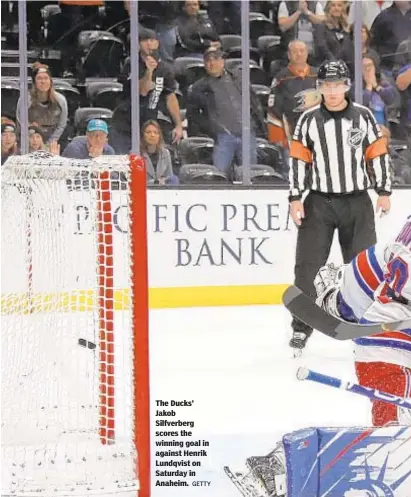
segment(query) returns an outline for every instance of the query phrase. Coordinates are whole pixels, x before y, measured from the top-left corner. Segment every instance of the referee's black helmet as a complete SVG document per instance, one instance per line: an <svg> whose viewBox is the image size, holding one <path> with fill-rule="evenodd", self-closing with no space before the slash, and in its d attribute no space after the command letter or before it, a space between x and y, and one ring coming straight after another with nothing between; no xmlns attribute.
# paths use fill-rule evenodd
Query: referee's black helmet
<svg viewBox="0 0 411 497"><path fill-rule="evenodd" d="M326 61L322 63L318 71L317 79L321 81L345 81L350 79L350 72L345 62L341 60L337 60L335 61Z"/></svg>

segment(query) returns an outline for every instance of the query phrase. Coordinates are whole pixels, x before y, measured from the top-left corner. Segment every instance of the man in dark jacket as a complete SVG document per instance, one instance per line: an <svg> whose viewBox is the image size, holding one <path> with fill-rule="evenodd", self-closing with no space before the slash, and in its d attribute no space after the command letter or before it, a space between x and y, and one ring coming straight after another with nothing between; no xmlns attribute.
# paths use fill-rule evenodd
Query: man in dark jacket
<svg viewBox="0 0 411 497"><path fill-rule="evenodd" d="M411 1L398 0L393 2L391 6L381 11L375 19L371 29L372 45L381 58L381 66L383 71L391 71L395 62L395 55L399 44L403 41L407 39L411 31Z"/></svg>
<svg viewBox="0 0 411 497"><path fill-rule="evenodd" d="M222 50L212 46L204 53L204 62L207 75L194 83L189 92L187 106L187 116L190 135L206 135L214 137L215 143L213 159L216 167L223 172L228 173L234 157L241 162L242 140L242 91L241 76L239 72L233 73L226 70ZM264 114L260 103L254 92L250 88L251 118L251 164L257 164L256 149L256 135L265 134Z"/></svg>
<svg viewBox="0 0 411 497"><path fill-rule="evenodd" d="M140 121L140 125L151 119L158 121L164 134L164 138L167 143L177 142L182 138L183 132L179 105L176 94L177 85L171 67L160 59L157 51L159 46L158 40L154 31L143 28L139 33L139 42L140 46L139 63ZM131 146L131 98L129 97L115 109L111 123L112 127L110 142L117 153L129 153ZM130 84L128 80L125 85L129 91Z"/></svg>
<svg viewBox="0 0 411 497"><path fill-rule="evenodd" d="M200 4L198 0L189 0L185 1L182 15L177 19L177 42L176 55L180 57L185 56L197 55L201 56L208 47L220 47L221 45L216 29L208 16L201 15L199 12L200 8Z"/></svg>

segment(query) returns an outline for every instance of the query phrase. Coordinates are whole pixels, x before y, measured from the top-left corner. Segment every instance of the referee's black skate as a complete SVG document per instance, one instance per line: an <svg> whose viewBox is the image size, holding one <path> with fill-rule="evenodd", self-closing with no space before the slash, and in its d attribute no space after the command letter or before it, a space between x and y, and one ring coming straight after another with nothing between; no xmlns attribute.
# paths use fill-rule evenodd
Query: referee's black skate
<svg viewBox="0 0 411 497"><path fill-rule="evenodd" d="M294 331L291 339L289 343L289 345L293 350L294 357L299 357L303 354L302 353L311 334L300 331Z"/></svg>
<svg viewBox="0 0 411 497"><path fill-rule="evenodd" d="M294 357L300 357L302 354L302 352L306 346L307 342L313 331L310 327L298 319L299 318L294 317L292 323L293 335L288 345L293 349Z"/></svg>

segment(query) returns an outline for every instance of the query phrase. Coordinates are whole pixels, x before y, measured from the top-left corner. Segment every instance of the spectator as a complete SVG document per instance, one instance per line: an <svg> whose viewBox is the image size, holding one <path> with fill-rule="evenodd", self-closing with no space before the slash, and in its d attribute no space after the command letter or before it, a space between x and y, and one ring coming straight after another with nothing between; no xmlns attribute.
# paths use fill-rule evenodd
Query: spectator
<svg viewBox="0 0 411 497"><path fill-rule="evenodd" d="M157 120L162 128L163 134L167 143L180 141L183 135L183 129L177 97L175 93L177 86L173 73L169 65L161 60L158 55L159 42L154 31L146 29L142 29L139 34L140 49L139 62L140 121L140 126L149 119ZM115 109L112 120L111 142L118 153L129 153L131 146L131 97L129 97Z"/></svg>
<svg viewBox="0 0 411 497"><path fill-rule="evenodd" d="M19 154L18 146L17 141L16 128L15 124L11 121L6 120L2 120L1 129L1 165L3 165L10 156Z"/></svg>
<svg viewBox="0 0 411 497"><path fill-rule="evenodd" d="M375 19L380 12L388 7L392 4L392 1L380 0L368 0L366 1L361 1L362 14L361 18L364 24L369 31ZM353 24L355 20L355 9L350 7L349 16L349 23ZM351 0L352 3L354 0Z"/></svg>
<svg viewBox="0 0 411 497"><path fill-rule="evenodd" d="M288 47L288 55L289 63L287 68L283 69L273 81L270 94L268 101L268 114L267 118L268 126L268 134L270 142L280 144L288 149L288 137L292 136L296 123L303 112L309 108L321 102L321 97L316 87L316 75L317 71L311 67L307 62L308 56L308 48L306 44L299 40L293 40Z"/></svg>
<svg viewBox="0 0 411 497"><path fill-rule="evenodd" d="M177 12L179 8L179 2L173 1L157 1L155 9L158 20L156 26L156 30L160 44L159 49L161 59L172 64L174 57L174 52L177 41L176 30L177 16Z"/></svg>
<svg viewBox="0 0 411 497"><path fill-rule="evenodd" d="M29 152L43 151L48 151L56 155L60 155L60 145L55 141L50 142L48 148L44 141L44 136L43 132L37 124L38 123L34 123L29 126Z"/></svg>
<svg viewBox="0 0 411 497"><path fill-rule="evenodd" d="M401 107L400 122L402 131L404 134L404 138L408 139L410 148L411 146L411 35L399 45L396 56L396 63L394 67L394 75L396 78L396 85L401 94Z"/></svg>
<svg viewBox="0 0 411 497"><path fill-rule="evenodd" d="M169 184L178 185L178 178L173 174L171 155L169 151L165 146L161 129L158 123L153 120L149 120L143 125L141 135L141 145L140 147L141 153L146 162L147 178L148 184L155 184L164 185Z"/></svg>
<svg viewBox="0 0 411 497"><path fill-rule="evenodd" d="M372 44L381 57L381 69L391 75L395 59L395 54L400 43L407 39L411 31L411 2L402 0L400 1L394 1L391 6L383 10L375 19L371 29L372 40Z"/></svg>
<svg viewBox="0 0 411 497"><path fill-rule="evenodd" d="M158 49L162 60L167 62L172 63L174 59L174 53L177 40L176 33L176 25L178 13L180 10L180 2L174 0L168 1L146 1L139 3L139 18L145 14L149 17L156 17L155 29L160 45ZM125 10L130 14L130 2L126 0L124 3ZM144 25L144 20L141 21Z"/></svg>
<svg viewBox="0 0 411 497"><path fill-rule="evenodd" d="M52 141L59 141L67 125L68 114L68 110L66 98L61 94L54 90L52 78L48 66L36 62L32 68L32 76L33 86L28 96L28 118L29 122L36 122L43 132L45 143L48 144ZM18 99L16 113L18 122L20 123L21 111L20 112L21 98Z"/></svg>
<svg viewBox="0 0 411 497"><path fill-rule="evenodd" d="M196 56L201 57L205 50L210 47L220 47L221 45L216 29L208 17L199 14L200 4L199 0L185 0L184 5L183 12L179 17L177 21L177 56Z"/></svg>
<svg viewBox="0 0 411 497"><path fill-rule="evenodd" d="M382 79L379 71L376 66L376 62L370 57L363 57L363 104L371 110L374 116L376 121L380 128L383 136L388 140L390 136L388 118L387 106L388 106L395 102L397 95L396 89L389 81Z"/></svg>
<svg viewBox="0 0 411 497"><path fill-rule="evenodd" d="M88 122L86 136L79 136L74 138L71 142L64 150L62 156L64 157L76 159L88 159L98 157L102 155L115 155L114 149L107 143L108 133L108 127L105 121L98 119L93 119Z"/></svg>
<svg viewBox="0 0 411 497"><path fill-rule="evenodd" d="M352 53L354 49L349 27L348 18L348 3L344 1L327 1L325 8L325 19L324 23L316 26L315 38L316 52L317 58L323 61L340 59L343 54Z"/></svg>
<svg viewBox="0 0 411 497"><path fill-rule="evenodd" d="M204 134L215 137L214 157L214 164L221 172L228 173L235 155L241 161L242 145L242 88L241 77L238 72L233 73L226 70L222 50L216 47L211 47L204 53L204 61L207 74L191 86L188 96L187 109L187 118L191 134L199 135ZM255 165L257 160L256 151L256 137L262 130L265 134L264 116L259 100L251 88L250 90L251 110L251 163ZM203 123L206 116L206 124Z"/></svg>
<svg viewBox="0 0 411 497"><path fill-rule="evenodd" d="M212 0L214 1L208 2L208 11L211 19L219 34L224 34L226 31L226 18L230 27L230 33L235 34L241 34L241 1L234 0L224 1Z"/></svg>
<svg viewBox="0 0 411 497"><path fill-rule="evenodd" d="M298 39L305 42L310 52L313 52L313 25L322 23L325 19L323 7L320 2L301 0L299 1L281 1L278 11L278 24L282 34L282 38L281 43L284 48L288 47L290 42L295 39Z"/></svg>

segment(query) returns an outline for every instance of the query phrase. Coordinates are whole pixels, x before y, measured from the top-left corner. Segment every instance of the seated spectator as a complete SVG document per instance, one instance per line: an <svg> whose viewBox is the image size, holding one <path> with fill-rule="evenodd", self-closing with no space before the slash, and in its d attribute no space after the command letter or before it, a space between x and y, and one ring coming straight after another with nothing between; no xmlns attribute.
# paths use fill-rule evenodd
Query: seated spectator
<svg viewBox="0 0 411 497"><path fill-rule="evenodd" d="M17 139L16 128L15 124L11 121L2 119L1 130L1 165L3 165L10 156L19 154Z"/></svg>
<svg viewBox="0 0 411 497"><path fill-rule="evenodd" d="M321 96L316 87L317 71L307 64L308 54L308 49L306 44L298 39L290 42L288 49L288 56L289 62L288 67L282 70L273 81L268 102L268 117L267 115L269 141L283 146L288 148L288 137L292 136L298 120L302 113L311 107L321 102Z"/></svg>
<svg viewBox="0 0 411 497"><path fill-rule="evenodd" d="M34 123L29 126L29 151L30 153L38 151L48 151L56 155L60 155L60 145L55 141L51 141L48 147L44 142L44 136L43 132L37 124L38 123Z"/></svg>
<svg viewBox="0 0 411 497"><path fill-rule="evenodd" d="M371 29L372 45L381 57L381 69L389 75L391 75L395 59L395 54L400 43L407 39L411 31L411 2L402 0L400 1L394 1L391 6L381 11L375 19Z"/></svg>
<svg viewBox="0 0 411 497"><path fill-rule="evenodd" d="M158 123L153 120L148 120L143 126L141 132L141 141L140 148L142 157L146 160L147 180L147 184L172 185L178 185L178 178L173 174L171 155L169 151L165 146L161 129Z"/></svg>
<svg viewBox="0 0 411 497"><path fill-rule="evenodd" d="M394 68L394 74L396 85L401 95L401 100L400 127L404 134L404 138L408 139L411 148L411 35L399 45L396 56L396 62Z"/></svg>
<svg viewBox="0 0 411 497"><path fill-rule="evenodd" d="M225 69L225 63L221 49L211 46L204 54L204 62L207 74L191 86L188 96L187 107L187 116L190 134L199 136L203 134L214 137L215 143L213 157L214 165L225 174L229 174L234 157L242 164L242 133L243 129L242 116L242 87L241 74L237 72L231 72ZM266 134L263 111L259 100L252 89L250 89L251 135L251 164L257 164L256 136L261 133Z"/></svg>
<svg viewBox="0 0 411 497"><path fill-rule="evenodd" d="M363 104L371 110L381 130L383 135L388 140L390 136L388 119L387 106L391 105L396 99L397 93L395 88L389 81L382 79L376 63L371 57L363 57Z"/></svg>
<svg viewBox="0 0 411 497"><path fill-rule="evenodd" d="M310 53L314 52L313 29L313 25L322 23L325 19L324 12L321 2L301 0L299 1L281 1L278 10L278 24L282 34L281 44L285 50L289 45L292 40L298 39L306 43Z"/></svg>
<svg viewBox="0 0 411 497"><path fill-rule="evenodd" d="M64 157L76 159L88 159L98 157L102 155L115 155L114 149L107 143L108 135L108 127L105 121L98 119L93 119L88 122L86 136L79 136L74 138L64 150L62 156Z"/></svg>
<svg viewBox="0 0 411 497"><path fill-rule="evenodd" d="M350 30L348 20L348 3L344 1L327 1L325 8L325 22L316 26L315 35L316 56L320 60L333 60L342 59L343 55L354 51L353 41L350 35Z"/></svg>
<svg viewBox="0 0 411 497"><path fill-rule="evenodd" d="M168 64L162 61L158 55L159 42L154 31L142 28L139 33L139 43L140 47L139 60L140 121L140 126L148 120L152 119L159 122L166 142L171 143L179 142L183 135L183 128L178 100L176 94L177 84L172 71ZM115 110L111 121L112 129L110 141L117 153L128 153L131 149L131 98L129 95Z"/></svg>
<svg viewBox="0 0 411 497"><path fill-rule="evenodd" d="M47 65L36 62L32 67L32 76L33 86L28 95L28 118L29 122L37 122L43 132L46 145L52 141L59 141L67 125L68 113L68 108L66 98L61 94L55 91L53 87L53 83L51 74ZM16 114L19 124L21 113L20 108L21 102L21 98L18 99Z"/></svg>
<svg viewBox="0 0 411 497"><path fill-rule="evenodd" d="M206 49L210 47L220 47L221 45L216 29L209 18L199 14L200 4L199 0L187 0L184 2L183 13L177 18L177 39L176 56L196 56L201 57Z"/></svg>

